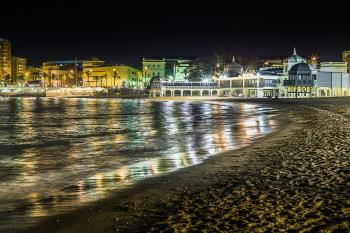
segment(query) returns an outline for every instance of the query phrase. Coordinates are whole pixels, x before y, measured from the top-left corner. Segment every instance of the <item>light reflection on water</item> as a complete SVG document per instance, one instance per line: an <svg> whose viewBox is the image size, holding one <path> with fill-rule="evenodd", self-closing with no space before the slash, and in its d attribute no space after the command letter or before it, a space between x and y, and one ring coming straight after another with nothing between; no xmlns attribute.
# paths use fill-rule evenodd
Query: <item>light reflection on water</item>
<svg viewBox="0 0 350 233"><path fill-rule="evenodd" d="M278 114L277 110L256 104L213 102L156 102L140 100L96 99L18 98L5 98L0 101L0 230L8 228L20 222L29 224L43 217L56 214L106 197L114 190L150 177L200 163L211 155L240 147L249 143L253 139L267 134L277 127L278 123L274 117Z"/></svg>

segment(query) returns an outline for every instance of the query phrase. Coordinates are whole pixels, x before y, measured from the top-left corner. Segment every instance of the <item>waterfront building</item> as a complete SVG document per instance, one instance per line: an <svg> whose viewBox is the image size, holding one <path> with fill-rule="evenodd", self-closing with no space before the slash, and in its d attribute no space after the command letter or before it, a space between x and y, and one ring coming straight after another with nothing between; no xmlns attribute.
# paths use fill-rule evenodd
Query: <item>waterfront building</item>
<svg viewBox="0 0 350 233"><path fill-rule="evenodd" d="M298 98L299 97L326 97L345 96L349 96L350 86L350 79L348 71L346 62L324 62L320 63L320 68L315 67L311 64L308 64L303 62L293 66L289 73L288 79L284 81L284 87L287 88L288 95L286 97Z"/></svg>
<svg viewBox="0 0 350 233"><path fill-rule="evenodd" d="M327 67L322 68L322 62L321 64L321 68L319 72L317 72L316 77L316 84L315 82L316 87L314 95L320 97L328 97L345 96L349 96L350 94L350 77L348 72L343 71L347 69L344 66L340 67L336 66L332 68L327 66Z"/></svg>
<svg viewBox="0 0 350 233"><path fill-rule="evenodd" d="M116 66L103 66L87 67L83 69L83 87L108 87L129 88L143 88L142 72L139 70L129 66L123 65Z"/></svg>
<svg viewBox="0 0 350 233"><path fill-rule="evenodd" d="M265 76L264 77L249 73L245 73L235 77L221 78L217 79L219 88L220 88L219 93L220 96L245 97L253 97L257 98L279 96L279 81L278 77L274 76L269 77Z"/></svg>
<svg viewBox="0 0 350 233"><path fill-rule="evenodd" d="M287 97L292 97L296 98L301 97L312 97L312 89L314 88L315 84L314 82L315 78L308 64L302 62L294 65L291 68L288 72L288 79L284 80L283 86L287 88Z"/></svg>
<svg viewBox="0 0 350 233"><path fill-rule="evenodd" d="M159 77L163 80L174 81L184 81L187 75L187 70L191 63L194 58L193 57L183 58L173 58L167 57L169 58L143 58L142 64L143 66L142 72L144 80L145 86L149 86L152 78Z"/></svg>
<svg viewBox="0 0 350 233"><path fill-rule="evenodd" d="M27 67L27 59L25 58L17 57L13 56L12 59L12 65L11 63L12 68L12 72L11 72L13 77L25 76Z"/></svg>
<svg viewBox="0 0 350 233"><path fill-rule="evenodd" d="M210 81L206 82L196 81L192 82L186 81L169 81L163 80L158 77L154 77L151 82L151 86L150 97L169 97L200 96L218 96L219 90L218 82Z"/></svg>
<svg viewBox="0 0 350 233"><path fill-rule="evenodd" d="M321 62L319 71L324 72L332 72L347 73L348 71L347 67L347 63L345 62Z"/></svg>
<svg viewBox="0 0 350 233"><path fill-rule="evenodd" d="M0 38L0 79L2 79L6 76L11 76L12 74L11 64L12 62L11 43L9 40Z"/></svg>
<svg viewBox="0 0 350 233"><path fill-rule="evenodd" d="M170 81L159 79L155 79L151 86L151 96L194 96L198 95L244 97L264 98L279 97L286 98L350 96L350 78L347 69L347 64L344 62L321 62L318 68L318 62L307 63L307 59L297 55L295 48L293 54L286 59L282 59L282 63L277 64L260 68L256 74L252 73L229 72L229 69L236 70L242 68L234 61L226 66L225 75L219 78L214 82L203 82L191 83L184 81Z"/></svg>
<svg viewBox="0 0 350 233"><path fill-rule="evenodd" d="M45 86L61 87L74 86L82 86L82 82L81 78L83 69L83 61L79 60L70 60L66 61L54 61L44 62L42 67L42 71L41 78L45 84Z"/></svg>

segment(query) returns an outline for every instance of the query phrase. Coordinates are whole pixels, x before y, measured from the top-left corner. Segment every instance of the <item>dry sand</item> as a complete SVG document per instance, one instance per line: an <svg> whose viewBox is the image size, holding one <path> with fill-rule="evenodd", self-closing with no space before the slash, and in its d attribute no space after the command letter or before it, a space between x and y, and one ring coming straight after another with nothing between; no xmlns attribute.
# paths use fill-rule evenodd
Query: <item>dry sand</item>
<svg viewBox="0 0 350 233"><path fill-rule="evenodd" d="M283 109L286 123L280 131L258 140L250 146L234 151L227 152L210 158L200 165L186 168L170 174L145 180L127 190L117 192L109 199L70 213L48 219L27 232L155 232L195 232L199 231L216 232L275 232L279 231L296 232L349 232L350 212L350 98L332 98L334 99L290 100L241 100L264 102L277 105Z"/></svg>

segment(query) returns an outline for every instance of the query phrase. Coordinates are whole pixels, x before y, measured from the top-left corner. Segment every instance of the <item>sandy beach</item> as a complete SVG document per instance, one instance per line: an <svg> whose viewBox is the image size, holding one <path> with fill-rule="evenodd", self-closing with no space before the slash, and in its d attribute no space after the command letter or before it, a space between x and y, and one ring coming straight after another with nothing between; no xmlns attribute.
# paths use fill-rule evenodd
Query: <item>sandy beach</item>
<svg viewBox="0 0 350 233"><path fill-rule="evenodd" d="M300 232L349 232L350 216L350 144L350 98L334 98L332 99L266 100L232 100L264 103L280 108L285 122L280 130L256 141L250 146L220 154L207 159L204 163L165 175L145 180L127 189L118 191L110 198L67 214L52 217L27 231L32 232L183 232L205 231L210 232L273 232L277 231Z"/></svg>

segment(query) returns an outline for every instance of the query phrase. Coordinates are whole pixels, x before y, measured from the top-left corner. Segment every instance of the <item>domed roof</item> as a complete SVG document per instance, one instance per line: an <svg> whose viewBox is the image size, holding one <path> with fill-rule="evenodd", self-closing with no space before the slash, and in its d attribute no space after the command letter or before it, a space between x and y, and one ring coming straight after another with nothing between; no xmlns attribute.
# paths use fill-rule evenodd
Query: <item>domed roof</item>
<svg viewBox="0 0 350 233"><path fill-rule="evenodd" d="M288 58L288 62L290 63L294 63L305 62L305 59L302 57L298 55L297 56L296 49L297 48L294 48L293 55L289 57Z"/></svg>
<svg viewBox="0 0 350 233"><path fill-rule="evenodd" d="M300 63L293 65L290 70L289 73L289 74L296 75L309 75L311 74L311 70L308 64L304 63Z"/></svg>
<svg viewBox="0 0 350 233"><path fill-rule="evenodd" d="M234 57L233 56L232 62L224 66L227 68L234 69L232 68L238 69L242 69L242 65L236 62Z"/></svg>

